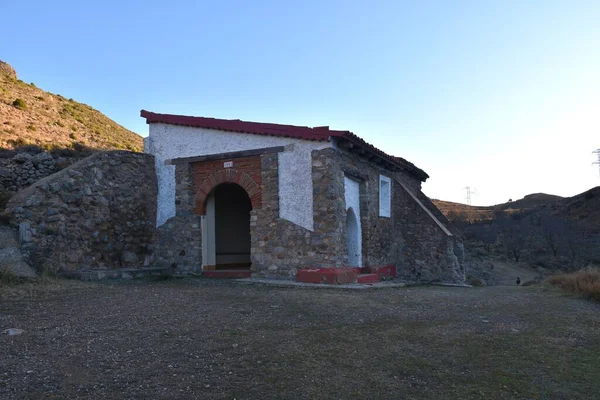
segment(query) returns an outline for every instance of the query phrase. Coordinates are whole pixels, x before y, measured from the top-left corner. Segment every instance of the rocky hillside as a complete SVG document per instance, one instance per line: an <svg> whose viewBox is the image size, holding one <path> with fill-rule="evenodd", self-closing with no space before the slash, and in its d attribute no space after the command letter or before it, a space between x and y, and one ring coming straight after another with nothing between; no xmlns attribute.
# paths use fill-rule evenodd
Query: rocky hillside
<svg viewBox="0 0 600 400"><path fill-rule="evenodd" d="M533 194L519 200L488 207L473 207L462 204L433 200L448 218L461 230L469 248L481 258L505 257L504 260L523 261L531 265L551 270L564 270L580 268L587 265L600 265L600 186L572 197L564 198L543 194ZM482 246L485 251L477 251Z"/></svg>
<svg viewBox="0 0 600 400"><path fill-rule="evenodd" d="M459 220L463 220L467 222L480 222L491 221L494 217L494 212L502 211L507 214L513 214L533 209L539 206L552 206L560 203L564 198L558 196L542 193L536 193L525 196L521 199L491 206L472 206L465 204L433 199L432 201L440 211L452 221Z"/></svg>
<svg viewBox="0 0 600 400"><path fill-rule="evenodd" d="M142 137L124 128L88 105L37 88L34 83L26 83L18 79L16 72L9 64L0 61L0 148L13 149L29 145L36 145L46 150L83 147L95 149L123 149L142 152L143 146Z"/></svg>

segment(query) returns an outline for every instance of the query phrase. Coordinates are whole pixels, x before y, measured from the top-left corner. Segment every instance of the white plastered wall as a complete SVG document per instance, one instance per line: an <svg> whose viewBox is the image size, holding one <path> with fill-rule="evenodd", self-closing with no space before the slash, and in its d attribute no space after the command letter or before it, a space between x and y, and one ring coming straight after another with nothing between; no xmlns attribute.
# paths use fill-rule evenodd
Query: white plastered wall
<svg viewBox="0 0 600 400"><path fill-rule="evenodd" d="M164 224L167 220L175 215L175 166L165 165L165 161L176 158L198 156L279 146L286 146L286 150L278 154L279 170L279 189L280 217L290 221L304 228L313 231L313 219L312 151L331 147L331 142L319 142L288 138L257 135L156 123L151 123L149 137L144 140L145 152L155 155L155 163L158 182L158 193L157 226Z"/></svg>

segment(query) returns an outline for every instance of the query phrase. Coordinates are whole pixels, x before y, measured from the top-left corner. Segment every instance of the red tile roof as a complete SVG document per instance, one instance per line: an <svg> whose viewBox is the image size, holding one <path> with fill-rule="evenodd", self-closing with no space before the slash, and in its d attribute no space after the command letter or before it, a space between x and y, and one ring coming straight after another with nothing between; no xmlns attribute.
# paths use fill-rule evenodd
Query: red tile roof
<svg viewBox="0 0 600 400"><path fill-rule="evenodd" d="M153 113L142 109L141 114L148 124L155 123L162 123L175 125L195 127L242 133L293 138L316 141L328 141L332 138L339 138L347 140L354 145L378 156L386 161L411 173L424 182L429 176L422 170L402 158L389 155L368 143L350 131L330 130L328 126L311 128L304 126L300 126L242 121L178 115Z"/></svg>

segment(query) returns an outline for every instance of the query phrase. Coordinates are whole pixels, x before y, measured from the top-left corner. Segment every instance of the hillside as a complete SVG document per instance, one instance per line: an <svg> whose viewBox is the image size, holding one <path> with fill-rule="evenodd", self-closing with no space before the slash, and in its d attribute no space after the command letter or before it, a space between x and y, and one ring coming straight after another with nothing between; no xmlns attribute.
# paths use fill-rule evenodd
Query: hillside
<svg viewBox="0 0 600 400"><path fill-rule="evenodd" d="M461 219L471 222L482 222L492 220L495 212L503 211L507 214L512 214L532 209L539 206L549 206L558 204L565 199L559 196L542 193L537 193L528 195L521 199L491 206L472 206L465 204L434 199L432 200L438 209L451 220Z"/></svg>
<svg viewBox="0 0 600 400"><path fill-rule="evenodd" d="M563 270L576 269L594 263L600 265L600 186L577 195L566 198L543 194L529 195L520 200L488 207L474 207L463 204L434 200L434 202L448 218L461 230L471 252L481 259L496 261L501 260L523 261L534 267L542 267L552 270ZM474 276L487 280L487 276L477 275L476 268L469 273Z"/></svg>
<svg viewBox="0 0 600 400"><path fill-rule="evenodd" d="M545 208L550 208L552 214L570 221L574 221L584 228L588 234L600 234L600 185L587 191L572 197L562 199L554 205L546 205Z"/></svg>
<svg viewBox="0 0 600 400"><path fill-rule="evenodd" d="M45 91L36 87L33 83L29 84L17 79L17 73L6 63L0 61L0 148L14 149L27 145L36 145L48 150L60 148L87 147L94 149L123 149L142 152L143 146L142 137L124 128L90 106Z"/></svg>

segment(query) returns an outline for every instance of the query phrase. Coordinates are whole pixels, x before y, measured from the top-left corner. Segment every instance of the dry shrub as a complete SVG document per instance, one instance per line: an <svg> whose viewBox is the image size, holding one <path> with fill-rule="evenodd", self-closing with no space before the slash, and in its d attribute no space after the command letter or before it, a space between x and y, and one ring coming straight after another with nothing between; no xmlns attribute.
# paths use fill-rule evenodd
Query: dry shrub
<svg viewBox="0 0 600 400"><path fill-rule="evenodd" d="M486 286L486 284L482 279L475 277L469 277L468 279L468 283L472 286L477 287L481 287Z"/></svg>
<svg viewBox="0 0 600 400"><path fill-rule="evenodd" d="M551 276L547 281L550 284L561 288L572 293L577 294L589 299L600 301L600 270L594 269L584 269L573 273L563 274Z"/></svg>

